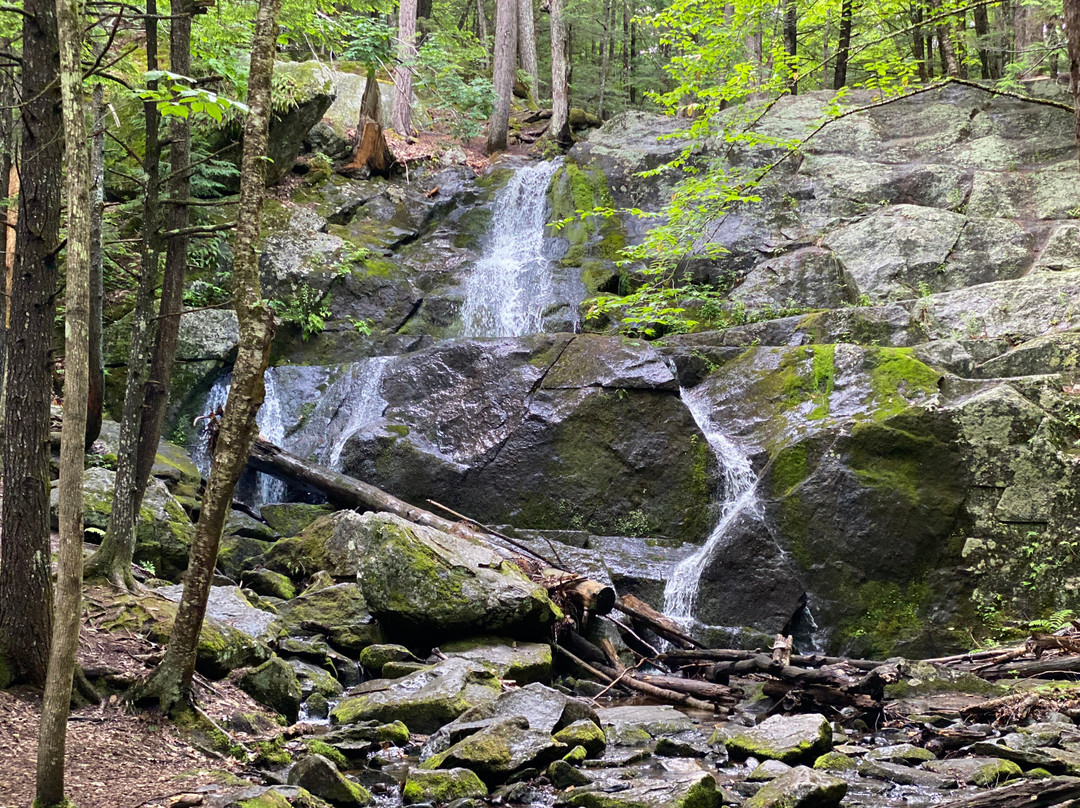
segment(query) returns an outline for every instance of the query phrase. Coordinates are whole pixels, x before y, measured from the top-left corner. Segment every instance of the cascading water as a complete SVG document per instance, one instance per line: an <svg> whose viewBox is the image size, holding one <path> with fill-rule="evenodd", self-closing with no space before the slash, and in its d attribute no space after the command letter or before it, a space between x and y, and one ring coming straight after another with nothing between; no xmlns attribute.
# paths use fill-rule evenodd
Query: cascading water
<svg viewBox="0 0 1080 808"><path fill-rule="evenodd" d="M716 550L723 542L732 523L740 516L749 515L762 518L762 510L757 491L757 481L748 454L736 443L718 431L711 422L708 411L708 400L703 394L684 389L681 393L682 399L707 440L722 469L723 477L721 514L717 523L703 545L676 566L665 588L664 613L686 625L691 625L700 584L701 574L712 558Z"/></svg>
<svg viewBox="0 0 1080 808"><path fill-rule="evenodd" d="M386 403L379 392L391 357L375 357L365 362L354 364L350 369L350 390L342 406L348 405L349 409L345 422L333 438L326 457L327 465L336 470L340 470L340 458L346 442L382 416Z"/></svg>
<svg viewBox="0 0 1080 808"><path fill-rule="evenodd" d="M465 337L495 337L522 336L543 331L543 312L556 301L552 275L552 262L545 252L547 210L546 195L552 178L560 165L560 161L548 161L517 169L506 187L497 194L494 203L495 210L490 233L484 252L465 284L465 303L462 313Z"/></svg>

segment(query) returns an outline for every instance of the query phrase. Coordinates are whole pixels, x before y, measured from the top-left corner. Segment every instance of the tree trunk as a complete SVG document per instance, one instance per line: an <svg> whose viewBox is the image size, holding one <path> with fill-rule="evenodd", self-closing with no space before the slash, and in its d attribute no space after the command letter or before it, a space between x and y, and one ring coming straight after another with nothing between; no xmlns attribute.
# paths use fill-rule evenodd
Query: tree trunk
<svg viewBox="0 0 1080 808"><path fill-rule="evenodd" d="M272 313L262 298L259 276L259 228L264 189L264 173L271 108L271 86L280 0L260 0L250 59L248 104L250 108L244 127L239 206L235 233L233 282L240 337L232 383L214 453L190 555L183 591L164 659L136 696L155 697L166 711L189 698L195 663L197 639L203 622L220 541L236 483L245 466L257 430L256 415L265 395L264 378L272 336Z"/></svg>
<svg viewBox="0 0 1080 808"><path fill-rule="evenodd" d="M1036 10L1023 2L1014 2L1013 9L1012 29L1013 33L1013 45L1015 60L1022 63L1036 40L1035 25ZM1029 75L1026 70L1024 76Z"/></svg>
<svg viewBox="0 0 1080 808"><path fill-rule="evenodd" d="M850 46L852 30L852 0L843 0L840 23L838 44L833 85L835 92L847 85L847 71L850 52ZM920 35L916 32L916 41Z"/></svg>
<svg viewBox="0 0 1080 808"><path fill-rule="evenodd" d="M0 556L0 672L0 679L44 684L52 626L52 589L50 572L49 511L49 410L52 375L51 353L57 273L62 151L57 28L55 0L26 0L22 17L22 46L23 50L21 182L11 298L7 364L9 369L5 402L4 491Z"/></svg>
<svg viewBox="0 0 1080 808"><path fill-rule="evenodd" d="M486 11L484 5L484 0L476 0L477 8L477 15L478 37L483 49L483 65L486 69L490 64L490 60L489 56L490 52L488 44L488 28Z"/></svg>
<svg viewBox="0 0 1080 808"><path fill-rule="evenodd" d="M6 224L0 244L4 259L0 265L4 280L0 282L0 312L0 427L3 422L3 395L5 375L8 317L11 271L13 267L15 226L17 206L9 206L5 201L13 196L14 174L13 165L16 146L13 110L15 101L14 80L11 71L3 71L0 75L0 201L0 223ZM9 50L11 43L10 37L0 37L0 49Z"/></svg>
<svg viewBox="0 0 1080 808"><path fill-rule="evenodd" d="M402 136L408 138L412 133L411 119L412 73L417 53L415 40L417 20L417 0L401 0L399 14L399 28L398 63L394 71L395 94L392 115L392 124L395 131Z"/></svg>
<svg viewBox="0 0 1080 808"><path fill-rule="evenodd" d="M989 15L986 5L973 9L973 16L978 45L978 50L981 67L981 76L983 80L990 80L995 78L990 51L988 47L990 39Z"/></svg>
<svg viewBox="0 0 1080 808"><path fill-rule="evenodd" d="M797 53L797 0L785 0L785 6L783 32L785 50L790 58L790 69L793 75L790 85L790 91L792 95L798 95L797 65L796 61Z"/></svg>
<svg viewBox="0 0 1080 808"><path fill-rule="evenodd" d="M920 82L925 83L929 81L929 75L927 69L926 43L923 34L922 27L923 11L921 7L916 6L912 13L913 51L916 60Z"/></svg>
<svg viewBox="0 0 1080 808"><path fill-rule="evenodd" d="M597 109L597 117L604 120L604 113L605 94L610 58L610 45L612 38L612 31L614 24L614 6L612 0L605 0L604 11L604 27L601 45L601 60Z"/></svg>
<svg viewBox="0 0 1080 808"><path fill-rule="evenodd" d="M103 325L103 256L104 164L106 113L104 98L104 86L98 82L93 89L91 154L90 229L90 284L91 292L89 330L89 367L88 418L86 430L87 450L99 436L103 418L104 398L104 367L102 347Z"/></svg>
<svg viewBox="0 0 1080 808"><path fill-rule="evenodd" d="M952 38L952 22L946 17L936 21L937 34L941 53L943 70L949 77L960 77L960 68L955 47ZM941 17L942 9L942 0L930 0L930 4L935 16Z"/></svg>
<svg viewBox="0 0 1080 808"><path fill-rule="evenodd" d="M518 0L517 19L518 24L517 45L520 67L528 74L531 84L531 94L534 100L539 97L539 73L535 27L533 0Z"/></svg>
<svg viewBox="0 0 1080 808"><path fill-rule="evenodd" d="M144 395L137 450L134 513L138 512L150 478L164 424L178 339L180 316L183 306L183 291L190 241L188 235L172 236L166 246L166 254L155 340ZM169 120L170 163L168 207L164 216L165 231L181 231L188 227L189 218L191 133L189 117L173 116ZM191 31L193 6L190 0L173 0L170 36L170 71L183 76L191 75Z"/></svg>
<svg viewBox="0 0 1080 808"><path fill-rule="evenodd" d="M159 215L159 170L161 147L159 138L160 116L155 101L147 101L143 104L145 121L144 173L146 180L142 212L141 274L136 292L124 398L117 449L117 472L106 536L98 550L87 562L87 575L104 578L119 587L129 589L134 586L131 565L134 551L137 510L137 453L142 420L145 387L149 371L151 340L151 314L156 287L159 258L157 239ZM157 70L158 22L156 0L148 0L146 9L146 59L148 72ZM157 89L157 80L147 81L149 89Z"/></svg>
<svg viewBox="0 0 1080 808"><path fill-rule="evenodd" d="M507 144L509 113L513 94L517 25L517 8L518 0L496 0L496 18L494 68L494 90L496 98L488 128L485 150L489 155L506 149Z"/></svg>
<svg viewBox="0 0 1080 808"><path fill-rule="evenodd" d="M560 144L567 145L572 142L569 124L568 32L565 16L565 0L550 0L549 6L551 38L552 88L552 116L548 131L550 137Z"/></svg>
<svg viewBox="0 0 1080 808"><path fill-rule="evenodd" d="M64 782L66 731L80 629L83 531L83 485L89 376L89 353L91 208L90 195L91 175L85 113L82 97L82 35L84 23L79 0L56 0L56 15L58 25L64 136L66 150L67 238L65 269L66 287L64 413L61 438L58 512L60 544L52 641L39 728L35 806L42 808L66 805Z"/></svg>
<svg viewBox="0 0 1080 808"><path fill-rule="evenodd" d="M365 87L362 98L352 160L342 170L348 173L367 171L372 174L388 178L396 161L387 145L382 126L381 98L374 65L369 65Z"/></svg>
<svg viewBox="0 0 1080 808"><path fill-rule="evenodd" d="M1074 102L1076 110L1076 119L1075 130L1077 143L1080 144L1080 0L1064 0L1064 24L1067 40L1069 63L1070 86L1074 95Z"/></svg>

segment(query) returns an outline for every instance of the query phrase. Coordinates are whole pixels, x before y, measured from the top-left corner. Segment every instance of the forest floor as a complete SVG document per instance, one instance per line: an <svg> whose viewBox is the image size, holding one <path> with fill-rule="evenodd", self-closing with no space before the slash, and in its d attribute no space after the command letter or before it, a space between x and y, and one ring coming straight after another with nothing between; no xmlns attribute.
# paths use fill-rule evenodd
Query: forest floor
<svg viewBox="0 0 1080 808"><path fill-rule="evenodd" d="M178 796L215 784L241 784L245 764L195 745L158 711L133 708L114 694L99 704L74 709L68 722L66 780L67 796L80 808L168 808ZM0 808L27 808L34 797L37 740L41 702L41 692L17 688L0 692ZM90 608L84 615L78 660L86 671L108 671L114 681L143 677L161 654L161 647L136 634L111 633L96 626ZM270 715L228 680L211 683L200 681L196 686L199 707L221 724L238 713Z"/></svg>

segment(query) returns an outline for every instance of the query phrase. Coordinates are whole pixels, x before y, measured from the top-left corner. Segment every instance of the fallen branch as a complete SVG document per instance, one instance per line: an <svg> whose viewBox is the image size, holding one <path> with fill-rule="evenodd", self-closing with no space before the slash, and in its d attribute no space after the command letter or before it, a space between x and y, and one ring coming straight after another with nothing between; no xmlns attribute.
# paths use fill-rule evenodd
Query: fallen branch
<svg viewBox="0 0 1080 808"><path fill-rule="evenodd" d="M659 636L685 649L694 648L704 648L702 644L685 634L676 622L633 595L625 595L616 601L615 608L632 618L644 624Z"/></svg>
<svg viewBox="0 0 1080 808"><path fill-rule="evenodd" d="M966 798L952 801L942 804L942 808L1048 808L1080 798L1080 777L1055 777L1030 781L994 789Z"/></svg>

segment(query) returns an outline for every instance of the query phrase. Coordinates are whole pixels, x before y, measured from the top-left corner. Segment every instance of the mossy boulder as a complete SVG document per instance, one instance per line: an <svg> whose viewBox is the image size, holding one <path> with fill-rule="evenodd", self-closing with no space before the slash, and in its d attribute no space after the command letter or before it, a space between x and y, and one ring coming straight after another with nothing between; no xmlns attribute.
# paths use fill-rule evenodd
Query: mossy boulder
<svg viewBox="0 0 1080 808"><path fill-rule="evenodd" d="M465 768L453 768L444 770L434 771L415 769L411 771L403 787L402 796L405 805L424 803L447 804L459 799L470 798L485 798L488 793L488 788L473 771Z"/></svg>
<svg viewBox="0 0 1080 808"><path fill-rule="evenodd" d="M543 768L569 751L569 746L556 740L547 732L531 729L527 720L522 718L513 718L500 721L465 738L445 751L429 758L421 764L421 769L432 769L464 767L474 771L488 786L503 782L515 773L525 768Z"/></svg>
<svg viewBox="0 0 1080 808"><path fill-rule="evenodd" d="M464 660L448 659L433 667L394 681L376 680L378 687L367 684L340 701L330 714L334 724L350 724L361 721L374 720L384 722L399 720L414 732L431 733L472 708L495 700L501 691L498 679L486 668Z"/></svg>
<svg viewBox="0 0 1080 808"><path fill-rule="evenodd" d="M674 736L693 730L694 726L688 717L669 705L626 705L616 707L604 708L597 711L599 721L605 732L607 744L617 746L636 746L647 745L654 739Z"/></svg>
<svg viewBox="0 0 1080 808"><path fill-rule="evenodd" d="M290 579L283 574L264 569L242 571L240 577L241 583L247 588L259 595L288 600L295 597L297 593L296 587Z"/></svg>
<svg viewBox="0 0 1080 808"><path fill-rule="evenodd" d="M352 577L357 573L361 556L366 551L369 537L361 516L353 511L339 511L335 513L318 515L295 535L277 541L264 557L264 563L267 568L290 576L295 580L303 579L323 570L336 578ZM294 526L304 521L298 515L291 519ZM311 515L312 511L304 511L304 515ZM286 521L282 516L281 523Z"/></svg>
<svg viewBox="0 0 1080 808"><path fill-rule="evenodd" d="M359 658L360 663L370 675L378 677L387 663L394 662L420 662L405 646L393 644L377 644L369 646L362 651Z"/></svg>
<svg viewBox="0 0 1080 808"><path fill-rule="evenodd" d="M203 622L197 646L196 669L213 680L222 678L237 668L260 664L270 658L271 652L267 645L244 632L208 616ZM153 642L163 645L168 642L176 612L176 604L162 597L152 594L114 594L109 597L115 616L103 620L102 627L110 631L128 631L145 636Z"/></svg>
<svg viewBox="0 0 1080 808"><path fill-rule="evenodd" d="M760 760L771 759L791 764L803 762L812 762L832 748L832 730L828 720L819 713L794 716L773 715L760 724L745 731L728 736L724 743L730 755L737 758L755 757Z"/></svg>
<svg viewBox="0 0 1080 808"><path fill-rule="evenodd" d="M798 766L768 783L746 802L746 808L837 808L847 792L848 786L844 780L826 773L803 766Z"/></svg>
<svg viewBox="0 0 1080 808"><path fill-rule="evenodd" d="M1024 776L1024 772L1016 762L997 758L979 757L970 757L936 761L925 764L925 768L938 774L955 778L958 782L985 788L996 787L1016 778Z"/></svg>
<svg viewBox="0 0 1080 808"><path fill-rule="evenodd" d="M335 698L341 695L344 689L338 679L325 668L300 659L291 658L287 660L297 677L300 684L301 692L305 698L315 692L326 698Z"/></svg>
<svg viewBox="0 0 1080 808"><path fill-rule="evenodd" d="M264 553L270 549L272 545L271 541L263 540L243 535L227 534L222 538L217 561L217 565L221 572L233 580L239 579L243 573L261 560Z"/></svg>
<svg viewBox="0 0 1080 808"><path fill-rule="evenodd" d="M601 755L606 747L606 738L603 730L592 720L581 719L558 731L554 735L555 739L573 748L581 746L585 749L588 756L593 757Z"/></svg>
<svg viewBox="0 0 1080 808"><path fill-rule="evenodd" d="M260 509L260 514L270 528L285 537L292 537L298 535L319 518L333 514L336 509L329 505L316 505L301 503L264 504Z"/></svg>
<svg viewBox="0 0 1080 808"><path fill-rule="evenodd" d="M855 759L846 754L834 750L820 756L814 761L813 768L822 771L847 771L855 769L857 766Z"/></svg>
<svg viewBox="0 0 1080 808"><path fill-rule="evenodd" d="M243 672L237 677L236 684L257 701L267 706L284 716L291 724L297 720L302 695L299 681L293 668L277 655L273 655L270 659L258 667Z"/></svg>
<svg viewBox="0 0 1080 808"><path fill-rule="evenodd" d="M458 657L481 663L493 668L501 679L511 680L520 686L533 682L545 682L551 679L552 653L550 645L546 643L534 643L494 637L478 637L441 644L440 649L445 656Z"/></svg>
<svg viewBox="0 0 1080 808"><path fill-rule="evenodd" d="M279 627L289 635L316 634L324 635L331 645L338 650L355 657L367 646L382 641L383 635L380 626L376 623L358 586L353 583L342 583L314 591L307 592L279 606Z"/></svg>
<svg viewBox="0 0 1080 808"><path fill-rule="evenodd" d="M191 543L194 537L194 525L181 504L169 491L162 481L151 478L136 523L135 561L152 566L157 577L168 580L176 580L186 568ZM115 472L105 468L95 467L86 469L84 480L85 527L91 540L99 541L107 529L116 477ZM54 530L57 525L58 494L54 486L50 494L50 513Z"/></svg>
<svg viewBox="0 0 1080 808"><path fill-rule="evenodd" d="M336 805L368 805L374 802L372 795L363 787L353 782L340 773L334 763L321 755L309 754L296 763L289 773L288 781L290 785L297 785L309 791L316 796Z"/></svg>
<svg viewBox="0 0 1080 808"><path fill-rule="evenodd" d="M572 789L561 794L556 804L573 808L720 808L723 802L722 795L712 774L701 771L689 774L670 774L663 778L643 776L635 776L628 782L621 779L607 779L599 780L590 785Z"/></svg>
<svg viewBox="0 0 1080 808"><path fill-rule="evenodd" d="M562 615L542 587L529 580L521 570L478 541L413 524L391 514L369 513L359 517L373 536L359 574L360 585L373 612L388 631L409 632L414 636L443 637L481 630L498 630L537 636Z"/></svg>

